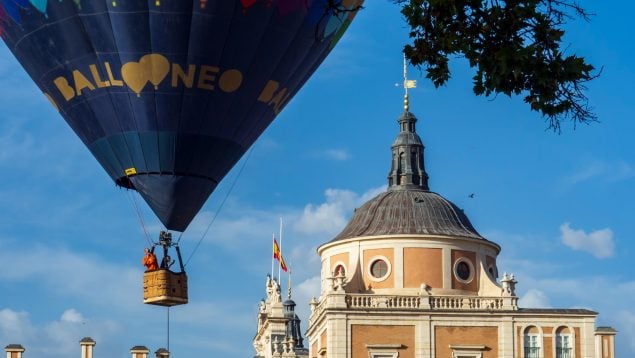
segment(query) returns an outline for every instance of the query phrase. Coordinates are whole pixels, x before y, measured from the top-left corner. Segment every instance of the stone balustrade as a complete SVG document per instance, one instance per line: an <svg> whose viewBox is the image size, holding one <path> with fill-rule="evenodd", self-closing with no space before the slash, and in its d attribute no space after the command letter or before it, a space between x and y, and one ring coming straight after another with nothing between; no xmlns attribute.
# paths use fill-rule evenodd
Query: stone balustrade
<svg viewBox="0 0 635 358"><path fill-rule="evenodd" d="M469 310L503 310L507 309L503 297L475 297L453 296L430 296L430 305L431 309Z"/></svg>
<svg viewBox="0 0 635 358"><path fill-rule="evenodd" d="M422 300L426 300L428 297L414 296L377 295L369 295L356 294L354 295L346 295L346 302L349 309L365 309L370 308L374 309L378 308L399 309L417 309L422 308L421 306Z"/></svg>
<svg viewBox="0 0 635 358"><path fill-rule="evenodd" d="M496 311L517 310L518 297L494 297L472 296L457 296L393 295L365 294L345 294L346 307L351 310L381 309L394 310L470 310ZM335 308L328 304L328 294L316 306L311 315L310 320L312 322L321 315L324 310L330 307Z"/></svg>

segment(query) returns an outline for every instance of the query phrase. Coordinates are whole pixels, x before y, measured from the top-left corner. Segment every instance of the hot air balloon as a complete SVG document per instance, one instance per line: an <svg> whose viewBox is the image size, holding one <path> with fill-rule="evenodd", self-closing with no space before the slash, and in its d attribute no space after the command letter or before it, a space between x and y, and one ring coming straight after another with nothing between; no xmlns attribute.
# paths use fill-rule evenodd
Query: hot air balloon
<svg viewBox="0 0 635 358"><path fill-rule="evenodd" d="M362 0L150 0L146 1L132 0L0 0L0 26L3 39L33 79L115 182L120 186L137 190L168 230L184 231L219 182L288 102L328 54L353 18Z"/></svg>
<svg viewBox="0 0 635 358"><path fill-rule="evenodd" d="M166 228L175 231L184 231L221 180L314 72L337 42L353 19L364 0L21 0L0 0L0 34L8 47L43 92L117 185L138 191Z"/></svg>

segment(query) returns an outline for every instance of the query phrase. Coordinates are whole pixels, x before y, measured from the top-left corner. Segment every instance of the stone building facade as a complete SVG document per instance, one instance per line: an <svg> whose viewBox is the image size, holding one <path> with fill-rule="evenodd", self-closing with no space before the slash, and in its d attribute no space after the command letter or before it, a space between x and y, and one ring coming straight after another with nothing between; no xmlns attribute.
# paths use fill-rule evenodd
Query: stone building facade
<svg viewBox="0 0 635 358"><path fill-rule="evenodd" d="M312 300L307 338L310 358L533 358L614 358L614 330L609 327L595 327L597 313L586 309L530 309L518 307L515 277L506 273L500 274L496 259L502 247L478 234L462 210L440 195L430 190L424 164L424 146L416 131L416 118L408 109L406 96L406 109L399 119L400 131L392 146L392 161L387 190L356 209L349 223L338 236L317 248L322 261L320 298Z"/></svg>
<svg viewBox="0 0 635 358"><path fill-rule="evenodd" d="M296 304L291 298L291 289L289 288L288 298L283 303L278 281L274 278L267 276L265 288L268 297L260 302L257 320L257 331L253 341L253 345L256 352L255 358L291 358L308 357L308 350L304 347L301 331L300 320L295 311Z"/></svg>

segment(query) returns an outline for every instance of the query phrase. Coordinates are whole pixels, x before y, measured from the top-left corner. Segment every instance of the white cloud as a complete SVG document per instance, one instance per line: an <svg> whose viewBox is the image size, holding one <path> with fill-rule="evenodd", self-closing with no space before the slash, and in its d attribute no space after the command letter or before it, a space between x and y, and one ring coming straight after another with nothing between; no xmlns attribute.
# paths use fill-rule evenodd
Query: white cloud
<svg viewBox="0 0 635 358"><path fill-rule="evenodd" d="M551 306L548 299L547 295L543 292L539 290L535 289L529 289L519 300L519 306L525 308L550 308Z"/></svg>
<svg viewBox="0 0 635 358"><path fill-rule="evenodd" d="M628 342L631 350L635 352L635 313L630 311L623 310L618 312L613 318L620 326L620 331L618 334L618 340L622 340Z"/></svg>
<svg viewBox="0 0 635 358"><path fill-rule="evenodd" d="M295 290L299 296L306 298L305 302L309 302L312 297L318 297L320 293L320 276L316 275L305 280L297 286Z"/></svg>
<svg viewBox="0 0 635 358"><path fill-rule="evenodd" d="M279 216L274 212L270 212L245 208L243 212L239 212L238 215L219 215L212 225L214 235L210 235L209 239L219 241L216 243L231 244L236 244L243 243L247 240L258 238L270 237L271 230L267 230L267 228L272 229L277 231ZM205 232L216 212L206 211L199 213L188 229L187 236L199 239ZM262 233L269 233L267 235Z"/></svg>
<svg viewBox="0 0 635 358"><path fill-rule="evenodd" d="M630 164L621 160L609 162L594 160L578 170L564 179L565 183L571 185L577 184L594 179L601 179L608 182L615 182L624 180L635 177L635 168Z"/></svg>
<svg viewBox="0 0 635 358"><path fill-rule="evenodd" d="M322 149L313 151L309 154L310 156L318 159L339 162L344 162L350 160L352 157L351 153L346 149L342 148L331 148L329 149Z"/></svg>
<svg viewBox="0 0 635 358"><path fill-rule="evenodd" d="M635 177L635 168L631 164L621 161L616 163L611 173L609 180L612 181L619 181Z"/></svg>
<svg viewBox="0 0 635 358"><path fill-rule="evenodd" d="M49 247L38 246L30 248L23 247L15 248L8 247L0 253L0 262L11 262L10 268L0 270L0 281L7 281L11 282L36 280L48 287L50 293L54 293L60 297L79 297L89 302L107 307L115 305L119 308L132 310L138 305L138 288L141 278L141 270L126 266L105 261L97 256L87 253L75 252L64 249ZM65 317L69 319L77 318L76 312L67 311Z"/></svg>
<svg viewBox="0 0 635 358"><path fill-rule="evenodd" d="M35 324L31 321L29 313L24 311L15 311L8 308L0 310L0 341L12 344L15 343L23 345L33 356L60 357L74 356L79 353L79 339L89 332L99 339L110 336L120 330L119 325L109 320L88 324L81 313L74 309L66 310L58 320Z"/></svg>
<svg viewBox="0 0 635 358"><path fill-rule="evenodd" d="M361 196L349 190L335 189L327 189L325 192L326 201L320 205L308 204L306 205L298 221L294 224L294 228L298 231L308 234L323 234L333 236L343 229L347 222L349 216L355 207L363 203L386 189L384 186L378 188L374 188L368 191Z"/></svg>
<svg viewBox="0 0 635 358"><path fill-rule="evenodd" d="M74 323L85 323L85 319L82 315L81 313L76 310L71 308L63 312L63 313L60 320L63 322Z"/></svg>
<svg viewBox="0 0 635 358"><path fill-rule="evenodd" d="M321 279L319 275L315 275L305 280L298 285L294 287L294 296L293 298L297 305L296 312L302 320L304 328L308 323L308 319L310 314L309 303L312 297L320 297L320 289Z"/></svg>
<svg viewBox="0 0 635 358"><path fill-rule="evenodd" d="M563 223L560 227L562 242L567 246L575 250L588 252L597 258L608 258L613 256L614 252L614 248L613 231L609 228L594 231L587 233L583 230L576 230L571 228L569 223Z"/></svg>
<svg viewBox="0 0 635 358"><path fill-rule="evenodd" d="M295 223L295 228L299 231L304 232L309 234L322 233L331 235L336 234L339 229L343 228L346 223L346 216L356 201L358 195L353 192L348 190L332 189L327 189L325 193L326 198L326 202L318 205L310 204L306 205L299 221Z"/></svg>
<svg viewBox="0 0 635 358"><path fill-rule="evenodd" d="M346 161L350 159L351 157L350 153L347 150L343 149L329 149L324 152L324 153L327 158L337 161Z"/></svg>
<svg viewBox="0 0 635 358"><path fill-rule="evenodd" d="M0 311L0 335L3 339L3 342L16 343L29 341L33 337L35 336L35 329L32 324L28 313L24 311L16 311L6 308L1 310Z"/></svg>
<svg viewBox="0 0 635 358"><path fill-rule="evenodd" d="M598 161L594 161L583 168L565 178L565 181L570 184L575 184L586 181L590 179L598 176L604 173L606 169L606 165L603 163Z"/></svg>

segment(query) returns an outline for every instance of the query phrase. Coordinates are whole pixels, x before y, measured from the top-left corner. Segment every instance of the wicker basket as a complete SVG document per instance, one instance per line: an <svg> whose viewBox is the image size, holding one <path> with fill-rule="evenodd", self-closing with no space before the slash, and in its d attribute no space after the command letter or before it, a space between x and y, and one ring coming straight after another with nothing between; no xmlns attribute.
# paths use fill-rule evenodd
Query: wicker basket
<svg viewBox="0 0 635 358"><path fill-rule="evenodd" d="M175 273L165 269L150 271L144 273L144 303L163 306L172 306L188 303L187 276L184 272L180 273Z"/></svg>

